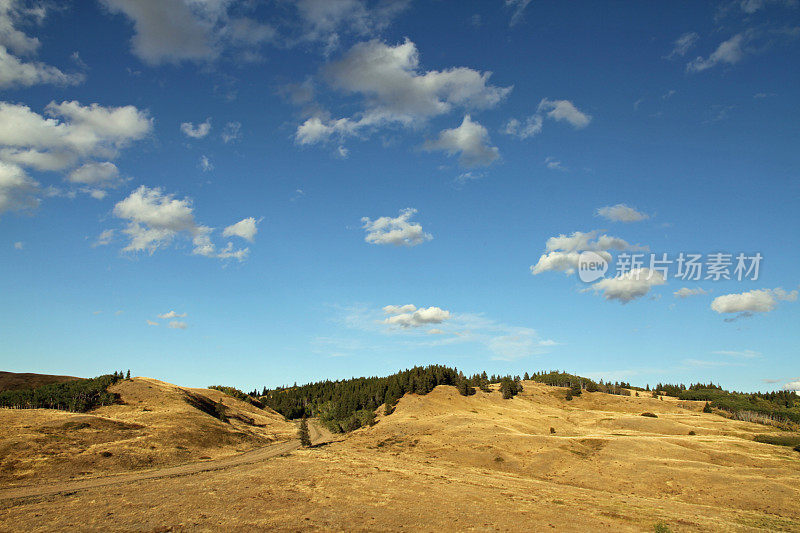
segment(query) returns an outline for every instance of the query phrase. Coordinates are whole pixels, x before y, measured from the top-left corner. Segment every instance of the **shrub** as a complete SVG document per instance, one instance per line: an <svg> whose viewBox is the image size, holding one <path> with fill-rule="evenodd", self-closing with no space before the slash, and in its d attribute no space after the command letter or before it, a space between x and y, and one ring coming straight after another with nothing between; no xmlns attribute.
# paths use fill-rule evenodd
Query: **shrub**
<svg viewBox="0 0 800 533"><path fill-rule="evenodd" d="M657 533L672 533L670 528L663 522L659 522L655 524L654 525L654 532Z"/></svg>
<svg viewBox="0 0 800 533"><path fill-rule="evenodd" d="M798 445L794 447L794 450L798 452L800 452L800 445Z"/></svg>
<svg viewBox="0 0 800 533"><path fill-rule="evenodd" d="M708 401L707 400L703 408L703 412L706 413L712 413L713 411Z"/></svg>
<svg viewBox="0 0 800 533"><path fill-rule="evenodd" d="M688 434L691 435L696 435L696 432L694 430L690 430Z"/></svg>
<svg viewBox="0 0 800 533"><path fill-rule="evenodd" d="M566 392L565 399L566 401L570 401L574 398L573 397L571 390L569 390Z"/></svg>
<svg viewBox="0 0 800 533"><path fill-rule="evenodd" d="M659 417L655 414L651 412L645 412L640 415L644 417L654 418L658 418Z"/></svg>
<svg viewBox="0 0 800 533"><path fill-rule="evenodd" d="M550 434L555 434L556 432L555 428L554 427L550 427Z"/></svg>

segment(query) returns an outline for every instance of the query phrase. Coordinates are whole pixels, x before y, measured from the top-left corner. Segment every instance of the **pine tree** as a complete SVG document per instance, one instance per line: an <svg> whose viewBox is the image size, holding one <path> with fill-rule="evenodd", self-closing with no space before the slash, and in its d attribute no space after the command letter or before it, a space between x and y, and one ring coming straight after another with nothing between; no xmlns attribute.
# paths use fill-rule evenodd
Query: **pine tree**
<svg viewBox="0 0 800 533"><path fill-rule="evenodd" d="M126 378L124 379L129 380L131 379L130 370L131 369L128 369L126 374Z"/></svg>
<svg viewBox="0 0 800 533"><path fill-rule="evenodd" d="M706 402L704 406L703 411L705 413L712 413L713 411L709 403L710 402Z"/></svg>
<svg viewBox="0 0 800 533"><path fill-rule="evenodd" d="M305 416L301 420L299 430L299 438L303 447L310 447L311 443L308 426L307 420Z"/></svg>

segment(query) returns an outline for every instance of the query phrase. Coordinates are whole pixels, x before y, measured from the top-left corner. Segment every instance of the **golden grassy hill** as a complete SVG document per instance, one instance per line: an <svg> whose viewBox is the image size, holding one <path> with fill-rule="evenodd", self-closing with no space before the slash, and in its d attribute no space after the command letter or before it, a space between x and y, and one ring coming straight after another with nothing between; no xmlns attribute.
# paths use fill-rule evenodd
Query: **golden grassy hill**
<svg viewBox="0 0 800 533"><path fill-rule="evenodd" d="M60 383L77 380L82 378L70 376L53 375L29 373L19 373L0 371L0 392L10 390L16 390L34 388L55 383Z"/></svg>
<svg viewBox="0 0 800 533"><path fill-rule="evenodd" d="M142 480L109 489L92 489L38 501L21 501L0 507L0 523L31 530L302 530L395 531L399 530L608 531L652 531L657 523L676 531L800 531L800 454L791 449L752 441L756 434L777 433L775 429L701 412L703 403L586 393L569 402L564 399L566 389L524 381L524 392L508 401L495 392L461 397L453 387L439 386L426 396L406 395L399 402L394 413L335 442L243 466L155 480ZM162 453L177 459L172 442L180 433L173 419L199 416L174 399L160 412L154 401L179 394L181 389L152 380L138 379L118 385L134 389L122 395L129 405L104 408L93 414L124 423L164 428L164 434L148 437L158 447L139 456L160 457ZM294 432L292 425L266 415L276 436ZM97 445L79 455L95 456L108 445ZM207 414L202 427L221 429ZM244 444L225 444L224 454ZM130 444L114 440L124 453ZM643 412L654 412L658 418L642 417ZM157 429L138 429L149 435Z"/></svg>
<svg viewBox="0 0 800 533"><path fill-rule="evenodd" d="M102 407L87 413L73 413L44 409L18 410L0 409L0 485L25 484L35 480L60 480L116 472L163 466L194 460L219 457L232 454L274 441L292 437L297 433L294 424L284 421L282 416L269 409L262 410L215 390L183 388L150 378L135 378L114 384L109 390L119 395L122 404ZM219 410L228 418L226 423L202 410L214 407L219 401L225 406Z"/></svg>

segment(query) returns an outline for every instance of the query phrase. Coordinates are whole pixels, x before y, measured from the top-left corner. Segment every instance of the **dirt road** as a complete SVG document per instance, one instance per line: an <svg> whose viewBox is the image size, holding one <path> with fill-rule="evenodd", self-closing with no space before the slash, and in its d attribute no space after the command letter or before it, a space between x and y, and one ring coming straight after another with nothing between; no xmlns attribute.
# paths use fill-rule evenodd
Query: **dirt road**
<svg viewBox="0 0 800 533"><path fill-rule="evenodd" d="M204 472L260 462L276 456L288 453L300 447L299 441L294 439L258 448L241 454L219 459L185 464L161 469L64 482L50 484L36 485L6 489L0 489L0 500L36 497L67 493L112 485L159 478L184 476Z"/></svg>
<svg viewBox="0 0 800 533"><path fill-rule="evenodd" d="M300 447L300 440L294 439L276 443L236 455L218 459L185 464L152 470L55 483L0 489L0 501L5 500L46 496L69 493L112 485L130 483L143 480L183 476L255 463L294 451ZM334 435L314 421L310 419L309 430L312 443L316 445L334 440Z"/></svg>

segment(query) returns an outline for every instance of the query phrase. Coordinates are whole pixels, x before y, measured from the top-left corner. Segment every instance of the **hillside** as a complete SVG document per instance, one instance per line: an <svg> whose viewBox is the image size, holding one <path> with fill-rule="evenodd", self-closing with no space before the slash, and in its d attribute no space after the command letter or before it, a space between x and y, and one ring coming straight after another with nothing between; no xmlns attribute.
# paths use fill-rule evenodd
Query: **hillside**
<svg viewBox="0 0 800 533"><path fill-rule="evenodd" d="M55 383L60 383L82 379L77 377L69 376L53 375L29 373L19 373L0 371L0 392L8 390L16 390L27 389Z"/></svg>
<svg viewBox="0 0 800 533"><path fill-rule="evenodd" d="M674 531L800 531L800 454L791 448L754 442L755 435L782 434L773 428L702 412L704 402L586 392L570 401L564 400L567 389L524 380L521 394L504 401L496 385L465 398L454 387L439 385L426 395L404 394L390 416L379 410L375 426L360 428L325 446L302 449L243 467L132 483L122 489L81 491L42 502L24 501L0 511L0 522L33 529L43 526L36 513L49 517L48 529L107 528L112 514L114 529L159 530L179 529L384 530L497 529L519 531L536 529L646 531L661 523ZM172 427L157 440L163 444L151 454L172 453L162 441L176 437L175 419L196 416L177 402L167 409L142 412L154 401L180 394L179 387L139 378L118 384L129 405L102 408L95 414L115 419L118 423ZM266 414L273 431L294 429ZM220 429L213 418L203 427Z"/></svg>
<svg viewBox="0 0 800 533"><path fill-rule="evenodd" d="M96 409L88 413L72 413L50 409L0 410L0 425L4 428L0 441L0 484L24 484L32 480L78 478L101 474L158 467L206 458L215 458L240 452L260 445L294 436L295 426L273 411L260 409L215 390L182 388L150 378L136 378L122 381L110 387L109 391L118 395L121 403ZM225 407L219 408L225 420L217 419L216 404L221 403Z"/></svg>

